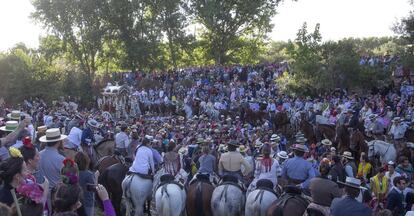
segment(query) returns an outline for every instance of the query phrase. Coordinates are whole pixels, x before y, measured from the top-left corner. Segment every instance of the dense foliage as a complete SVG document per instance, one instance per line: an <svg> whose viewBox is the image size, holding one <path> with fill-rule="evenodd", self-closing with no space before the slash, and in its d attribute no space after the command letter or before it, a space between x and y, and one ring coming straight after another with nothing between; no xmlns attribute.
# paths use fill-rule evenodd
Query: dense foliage
<svg viewBox="0 0 414 216"><path fill-rule="evenodd" d="M256 64L266 61L288 61L292 69L276 81L282 90L296 94L317 94L338 87L356 90L387 84L394 66L388 68L359 66L359 58L364 55L399 55L407 67L414 68L413 47L413 12L394 27L400 37L392 38L350 38L337 41L322 42L318 24L310 33L305 22L294 41L284 42L269 41L267 35L272 29L271 21L281 0L259 0L255 1L241 0L100 0L67 1L63 0L32 0L35 10L32 16L34 20L48 29L49 35L40 39L40 46L36 49L27 49L24 44L18 44L8 51L0 54L0 80L4 81L0 88L0 96L12 103L20 102L22 98L40 96L49 100L61 95L66 95L80 97L87 101L109 80L111 72L134 71L156 72L196 66L243 64Z"/></svg>

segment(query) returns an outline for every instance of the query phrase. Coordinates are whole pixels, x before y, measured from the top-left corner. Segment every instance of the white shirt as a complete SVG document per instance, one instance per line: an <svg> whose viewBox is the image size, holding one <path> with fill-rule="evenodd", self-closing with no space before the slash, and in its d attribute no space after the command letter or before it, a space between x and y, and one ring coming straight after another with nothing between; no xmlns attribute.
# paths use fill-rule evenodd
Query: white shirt
<svg viewBox="0 0 414 216"><path fill-rule="evenodd" d="M79 147L81 143L82 131L82 130L76 127L72 127L72 129L71 129L69 134L67 138L69 141L77 147ZM75 146L71 146L69 147L73 147Z"/></svg>
<svg viewBox="0 0 414 216"><path fill-rule="evenodd" d="M152 172L155 172L154 162L153 158L153 154L151 149L145 146L138 146L137 149L134 161L132 165L129 170L131 172L143 174L149 174L149 171L151 168Z"/></svg>
<svg viewBox="0 0 414 216"><path fill-rule="evenodd" d="M122 148L120 149L127 148L129 145L130 141L128 135L124 132L120 131L122 132L117 133L115 137L115 140L116 148Z"/></svg>

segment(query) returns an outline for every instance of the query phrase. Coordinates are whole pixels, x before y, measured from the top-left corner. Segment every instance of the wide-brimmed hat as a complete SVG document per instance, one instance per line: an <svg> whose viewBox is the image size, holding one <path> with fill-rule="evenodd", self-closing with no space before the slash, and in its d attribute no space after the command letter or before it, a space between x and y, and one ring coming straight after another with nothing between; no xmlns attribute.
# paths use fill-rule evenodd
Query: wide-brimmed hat
<svg viewBox="0 0 414 216"><path fill-rule="evenodd" d="M255 143L255 147L258 148L262 147L263 145L263 144L260 140L256 140Z"/></svg>
<svg viewBox="0 0 414 216"><path fill-rule="evenodd" d="M198 138L196 142L196 144L201 144L205 142L206 141L202 138Z"/></svg>
<svg viewBox="0 0 414 216"><path fill-rule="evenodd" d="M14 131L18 128L19 124L18 121L7 121L5 124L5 126L0 127L0 130L3 131L10 132Z"/></svg>
<svg viewBox="0 0 414 216"><path fill-rule="evenodd" d="M304 152L308 152L308 148L303 144L293 144L291 148L291 149L300 151Z"/></svg>
<svg viewBox="0 0 414 216"><path fill-rule="evenodd" d="M87 122L87 124L91 127L98 128L99 127L99 123L95 120L93 119L89 119Z"/></svg>
<svg viewBox="0 0 414 216"><path fill-rule="evenodd" d="M361 188L361 181L359 179L350 177L346 177L346 178L345 182L338 181L338 183L339 183L346 186L359 189Z"/></svg>
<svg viewBox="0 0 414 216"><path fill-rule="evenodd" d="M369 117L370 120L376 119L378 116L379 115L374 114L370 114Z"/></svg>
<svg viewBox="0 0 414 216"><path fill-rule="evenodd" d="M40 137L39 141L42 142L54 142L66 139L67 137L66 135L62 135L59 129L60 128L51 128L46 130L46 135L41 137Z"/></svg>
<svg viewBox="0 0 414 216"><path fill-rule="evenodd" d="M304 137L299 137L296 139L296 143L304 143L308 140Z"/></svg>
<svg viewBox="0 0 414 216"><path fill-rule="evenodd" d="M320 142L324 145L331 146L332 144L332 143L329 139L325 139Z"/></svg>
<svg viewBox="0 0 414 216"><path fill-rule="evenodd" d="M224 144L220 144L218 148L218 151L221 152L226 152L227 150L227 146Z"/></svg>
<svg viewBox="0 0 414 216"><path fill-rule="evenodd" d="M186 147L181 147L178 151L178 152L180 155L184 155L188 154L188 148Z"/></svg>
<svg viewBox="0 0 414 216"><path fill-rule="evenodd" d="M331 147L330 149L331 153L332 151L335 152L336 152L336 148L335 147Z"/></svg>
<svg viewBox="0 0 414 216"><path fill-rule="evenodd" d="M183 121L185 118L183 116L179 116L178 119L179 121Z"/></svg>
<svg viewBox="0 0 414 216"><path fill-rule="evenodd" d="M400 122L403 120L399 117L396 117L392 119L392 121L393 123Z"/></svg>
<svg viewBox="0 0 414 216"><path fill-rule="evenodd" d="M289 156L288 155L286 151L281 151L277 153L277 156L280 158L284 159L288 159Z"/></svg>
<svg viewBox="0 0 414 216"><path fill-rule="evenodd" d="M270 137L270 141L279 141L280 139L280 137L276 134L272 134L271 139Z"/></svg>
<svg viewBox="0 0 414 216"><path fill-rule="evenodd" d="M194 120L198 119L198 116L196 115L194 116L193 117Z"/></svg>
<svg viewBox="0 0 414 216"><path fill-rule="evenodd" d="M240 143L235 140L231 140L226 144L229 145L236 146L236 147L240 146Z"/></svg>
<svg viewBox="0 0 414 216"><path fill-rule="evenodd" d="M342 155L342 157L347 158L352 160L353 159L355 158L353 157L351 152L347 151L344 151Z"/></svg>
<svg viewBox="0 0 414 216"><path fill-rule="evenodd" d="M238 147L238 151L241 153L245 153L248 149L245 147L247 146L241 145Z"/></svg>
<svg viewBox="0 0 414 216"><path fill-rule="evenodd" d="M12 120L20 120L21 114L22 113L18 110L13 110L11 113L7 114L7 118L11 119Z"/></svg>
<svg viewBox="0 0 414 216"><path fill-rule="evenodd" d="M304 137L304 134L303 133L299 131L300 132L296 133L295 138Z"/></svg>
<svg viewBox="0 0 414 216"><path fill-rule="evenodd" d="M47 128L47 126L39 126L37 129L37 133L42 133L46 132Z"/></svg>

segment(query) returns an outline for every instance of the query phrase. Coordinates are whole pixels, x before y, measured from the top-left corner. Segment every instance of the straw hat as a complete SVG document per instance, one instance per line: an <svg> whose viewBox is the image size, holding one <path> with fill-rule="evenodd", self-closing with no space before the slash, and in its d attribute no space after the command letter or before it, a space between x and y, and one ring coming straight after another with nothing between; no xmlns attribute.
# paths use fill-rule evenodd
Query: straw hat
<svg viewBox="0 0 414 216"><path fill-rule="evenodd" d="M338 183L339 183L346 186L354 188L360 189L361 185L361 181L359 179L350 177L346 177L346 178L345 182L342 182L338 181Z"/></svg>
<svg viewBox="0 0 414 216"><path fill-rule="evenodd" d="M354 158L352 155L352 153L348 151L344 151L342 157L347 158L353 160Z"/></svg>
<svg viewBox="0 0 414 216"><path fill-rule="evenodd" d="M308 152L308 148L303 144L296 144L292 145L291 149L300 151L304 152Z"/></svg>
<svg viewBox="0 0 414 216"><path fill-rule="evenodd" d="M37 133L42 133L46 132L47 128L47 126L39 126L37 129Z"/></svg>
<svg viewBox="0 0 414 216"><path fill-rule="evenodd" d="M185 118L183 116L179 116L178 119L180 121L184 121Z"/></svg>
<svg viewBox="0 0 414 216"><path fill-rule="evenodd" d="M89 119L87 122L87 124L91 127L98 128L99 127L99 123L95 120L93 119Z"/></svg>
<svg viewBox="0 0 414 216"><path fill-rule="evenodd" d="M196 142L196 144L200 144L205 142L206 141L202 138L198 138Z"/></svg>
<svg viewBox="0 0 414 216"><path fill-rule="evenodd" d="M263 145L263 144L260 140L256 140L255 143L255 147L258 148L262 147Z"/></svg>
<svg viewBox="0 0 414 216"><path fill-rule="evenodd" d="M236 147L240 146L240 143L235 140L231 140L226 144L229 145L236 146Z"/></svg>
<svg viewBox="0 0 414 216"><path fill-rule="evenodd" d="M270 137L270 141L280 141L280 137L276 134L272 134L271 139Z"/></svg>
<svg viewBox="0 0 414 216"><path fill-rule="evenodd" d="M248 150L244 145L240 145L238 148L238 150L240 153L244 153Z"/></svg>
<svg viewBox="0 0 414 216"><path fill-rule="evenodd" d="M281 151L277 153L277 156L280 158L284 159L288 159L288 155L286 151Z"/></svg>
<svg viewBox="0 0 414 216"><path fill-rule="evenodd" d="M20 120L21 112L17 110L13 110L11 113L7 114L7 117L12 120Z"/></svg>
<svg viewBox="0 0 414 216"><path fill-rule="evenodd" d="M54 142L66 139L67 137L66 135L62 135L59 129L60 128L51 128L46 130L46 135L41 137L40 137L39 141L42 142Z"/></svg>
<svg viewBox="0 0 414 216"><path fill-rule="evenodd" d="M304 143L308 140L307 139L303 137L299 137L296 139L296 143Z"/></svg>
<svg viewBox="0 0 414 216"><path fill-rule="evenodd" d="M327 146L331 146L332 144L332 143L329 139L325 139L321 141L322 144Z"/></svg>
<svg viewBox="0 0 414 216"><path fill-rule="evenodd" d="M373 120L375 119L379 116L375 114L371 114L370 116L369 114L369 119L372 120Z"/></svg>
<svg viewBox="0 0 414 216"><path fill-rule="evenodd" d="M0 127L0 130L8 132L11 132L17 129L19 125L18 121L7 121L5 124L5 126Z"/></svg>
<svg viewBox="0 0 414 216"><path fill-rule="evenodd" d="M178 151L179 154L182 155L187 155L188 153L188 148L186 147L181 147Z"/></svg>

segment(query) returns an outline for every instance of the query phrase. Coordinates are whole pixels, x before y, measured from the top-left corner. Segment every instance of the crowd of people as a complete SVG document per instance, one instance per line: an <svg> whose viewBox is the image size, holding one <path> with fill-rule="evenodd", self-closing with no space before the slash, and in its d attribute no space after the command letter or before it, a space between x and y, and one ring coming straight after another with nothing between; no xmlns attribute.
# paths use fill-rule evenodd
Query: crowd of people
<svg viewBox="0 0 414 216"><path fill-rule="evenodd" d="M142 215L144 210L140 206L134 205L135 185L148 185L142 193L151 197L166 174L171 175L173 180L184 187L189 187L203 175L215 186L235 179L247 200L256 191L264 188L277 194L267 203L262 203L269 215L284 215L276 210L287 206L287 195L296 199L304 198L305 207L290 209L293 215L342 215L413 215L412 207L414 203L413 174L413 140L408 135L414 116L414 99L400 94L397 90L372 92L360 95L342 90L336 90L317 97L301 97L285 95L279 91L274 79L288 69L288 64L282 63L262 65L188 69L173 73L146 75L163 83L161 87L145 89L133 85L137 74L125 76L133 89L129 98L135 98L145 106L138 106L136 113L123 107L125 115L108 115L103 110L103 103L97 102L95 107L89 109L79 106L70 99L62 99L49 105L40 99L28 100L15 110L4 109L0 154L0 178L2 182L0 197L2 215L94 215L97 210L95 195L102 201L105 216L119 214L113 196L109 199L108 193L114 185L105 187L98 182L103 174L95 171L97 163L94 147L104 138L113 138L115 153L131 161L123 182L119 182L128 209L134 209L136 215ZM360 131L366 140L373 140L373 146L346 145L335 136L309 134L303 127L305 121L315 129L319 124L335 128L345 127L347 131ZM177 109L167 114L153 106L145 107L154 103L184 104L183 112ZM385 155L389 160L376 160L375 147L377 139L387 144ZM194 81L191 86L177 86L178 81L188 79ZM285 113L289 120L280 125L276 117ZM242 211L248 213L252 206L246 201ZM76 152L71 159L64 152L68 149ZM214 212L221 208L213 208L208 210Z"/></svg>

